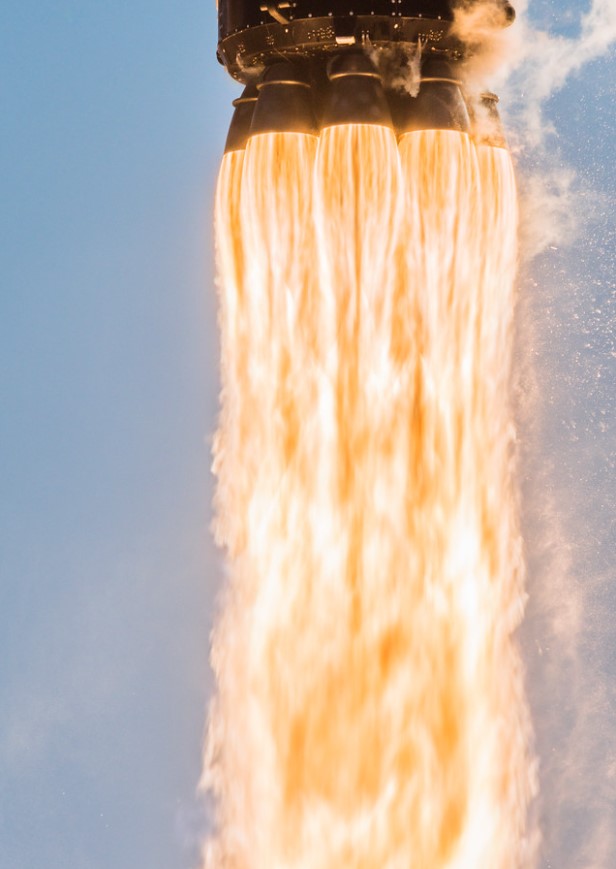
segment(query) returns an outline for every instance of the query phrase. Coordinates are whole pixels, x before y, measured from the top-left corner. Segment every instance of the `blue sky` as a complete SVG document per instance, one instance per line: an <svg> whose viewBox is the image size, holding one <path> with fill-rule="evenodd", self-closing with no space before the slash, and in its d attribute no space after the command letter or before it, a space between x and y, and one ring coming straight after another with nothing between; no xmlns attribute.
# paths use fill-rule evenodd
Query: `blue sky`
<svg viewBox="0 0 616 869"><path fill-rule="evenodd" d="M211 217L215 176L237 88L215 62L215 2L5 0L0 11L1 166L0 331L0 868L5 869L189 869L204 818L195 797L206 700L211 687L207 663L209 629L222 570L208 533L212 488L209 447L217 406L217 348ZM532 413L522 417L524 513L529 552L531 603L524 641L546 787L544 866L609 869L614 859L582 857L583 843L616 805L609 733L614 724L614 605L615 319L616 173L613 156L616 61L613 53L586 66L545 104L546 115L559 132L549 140L550 165L576 169L572 202L578 235L570 246L554 245L523 269L518 357L522 393L538 383ZM578 607L586 624L564 671L543 647L568 641L552 624L561 604L546 602L546 588ZM575 35L579 3L537 2L530 11L547 29ZM558 799L567 765L548 759L556 742L561 757L583 753L584 761L567 799ZM520 153L520 173L540 171L547 157ZM595 723L579 735L582 707ZM589 789L585 807L572 792L579 786ZM545 709L548 696L563 707L562 714ZM567 685L574 691L573 709L564 708Z"/></svg>
<svg viewBox="0 0 616 869"><path fill-rule="evenodd" d="M0 866L10 869L188 866L196 810L193 802L209 678L206 664L209 626L219 568L208 534L211 492L209 446L217 402L217 355L212 267L211 208L216 171L236 90L215 61L215 12L213 2L18 2L3 3L0 14L3 132L0 145L3 208L0 367L0 488Z"/></svg>

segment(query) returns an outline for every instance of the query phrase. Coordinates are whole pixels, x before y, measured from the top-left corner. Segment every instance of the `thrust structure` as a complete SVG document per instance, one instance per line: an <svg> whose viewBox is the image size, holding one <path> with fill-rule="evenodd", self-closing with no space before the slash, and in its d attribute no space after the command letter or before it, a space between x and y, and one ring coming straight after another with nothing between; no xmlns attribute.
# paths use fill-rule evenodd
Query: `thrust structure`
<svg viewBox="0 0 616 869"><path fill-rule="evenodd" d="M392 125L398 135L418 129L448 129L471 132L473 111L463 91L459 68L469 49L455 34L454 20L455 4L450 0L281 0L272 3L261 0L220 0L218 58L233 78L246 86L243 95L234 102L236 109L226 150L242 149L250 134L266 132L318 132L321 128L338 123L371 123ZM497 97L491 93L482 95L482 113L493 119L491 144L499 145ZM515 11L507 0L499 0L500 11L495 18L495 26L507 27L515 18ZM400 84L400 74L408 84L415 74L417 82L412 94Z"/></svg>

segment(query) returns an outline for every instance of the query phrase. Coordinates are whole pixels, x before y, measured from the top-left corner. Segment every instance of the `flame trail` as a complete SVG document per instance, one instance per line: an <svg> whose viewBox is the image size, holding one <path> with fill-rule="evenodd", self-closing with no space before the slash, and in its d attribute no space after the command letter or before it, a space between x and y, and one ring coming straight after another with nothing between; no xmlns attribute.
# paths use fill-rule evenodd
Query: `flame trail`
<svg viewBox="0 0 616 869"><path fill-rule="evenodd" d="M219 689L211 710L203 784L218 796L218 831L203 854L207 869L511 869L525 863L525 812L534 787L521 668L512 637L523 611L523 581L511 470L512 427L507 397L516 249L516 198L510 158L506 150L474 145L466 134L440 130L405 134L398 145L390 128L366 125L327 127L319 137L278 132L251 137L245 151L225 155L219 179L216 210L223 364L222 413L215 448L217 539L228 551L229 575L211 652Z"/></svg>

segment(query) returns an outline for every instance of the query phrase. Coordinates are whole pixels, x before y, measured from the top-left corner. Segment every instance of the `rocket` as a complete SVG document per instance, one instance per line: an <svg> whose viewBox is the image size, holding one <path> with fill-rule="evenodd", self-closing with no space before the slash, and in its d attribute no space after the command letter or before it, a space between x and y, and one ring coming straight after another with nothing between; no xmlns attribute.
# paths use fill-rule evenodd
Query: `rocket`
<svg viewBox="0 0 616 869"><path fill-rule="evenodd" d="M217 57L234 79L246 86L236 101L225 152L242 149L250 135L269 132L294 132L317 133L325 126L348 123L381 124L392 126L398 135L416 130L437 129L472 131L473 115L479 113L488 123L474 126L490 130L483 140L500 147L504 142L494 94L482 94L478 102L465 95L460 69L469 49L455 32L454 17L458 0L219 0ZM514 10L507 0L494 0L489 7L496 26L507 27L515 18ZM404 89L399 82L412 80L416 76L414 87Z"/></svg>

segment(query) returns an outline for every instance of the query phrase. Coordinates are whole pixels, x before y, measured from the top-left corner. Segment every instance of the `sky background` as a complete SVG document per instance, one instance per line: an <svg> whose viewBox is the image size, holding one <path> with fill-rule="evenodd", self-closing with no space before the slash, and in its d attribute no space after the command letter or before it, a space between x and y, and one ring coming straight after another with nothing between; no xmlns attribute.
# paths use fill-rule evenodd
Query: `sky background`
<svg viewBox="0 0 616 869"><path fill-rule="evenodd" d="M214 0L107 0L4 0L0 13L0 196L2 203L0 251L0 869L192 869L206 820L196 795L206 704L212 685L207 663L208 637L223 569L208 532L212 491L209 453L218 400L218 356L213 269L212 199L217 169L237 89L215 60L216 26ZM520 437L523 520L528 550L530 602L521 640L528 669L544 795L538 807L545 838L541 867L608 869L616 864L616 775L614 679L616 672L616 369L615 58L613 50L584 67L544 104L545 119L556 131L534 150L524 144L524 121L510 117L527 214L558 229L547 248L521 271L515 381ZM555 35L575 38L585 3L544 1L530 4L531 21ZM512 96L523 101L526 82L512 78ZM546 180L553 199L540 199L536 179Z"/></svg>

